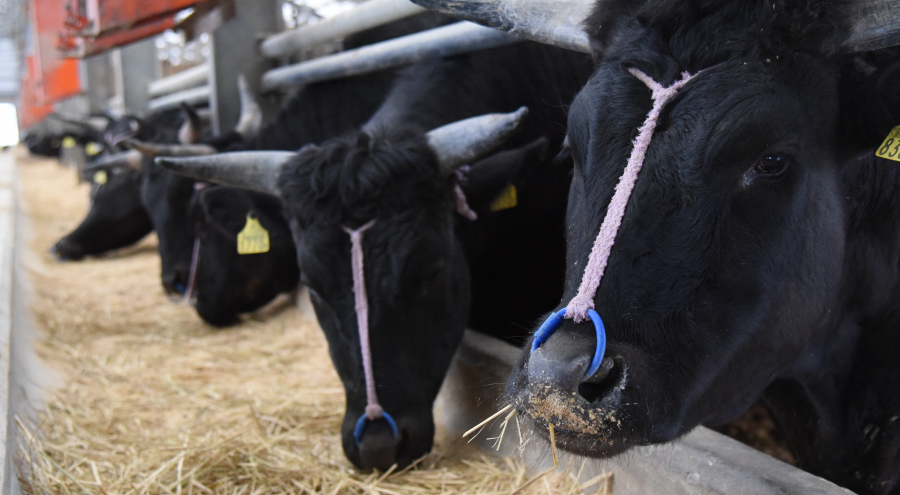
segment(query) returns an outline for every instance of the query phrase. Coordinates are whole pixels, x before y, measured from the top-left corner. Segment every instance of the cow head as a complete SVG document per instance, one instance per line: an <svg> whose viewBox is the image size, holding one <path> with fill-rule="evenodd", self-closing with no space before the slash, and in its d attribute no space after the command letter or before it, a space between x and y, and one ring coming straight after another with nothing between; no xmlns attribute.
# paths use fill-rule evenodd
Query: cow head
<svg viewBox="0 0 900 495"><path fill-rule="evenodd" d="M567 212L567 278L562 304L566 305L577 294L590 254L639 130L651 108L651 90L629 70L640 70L665 87L680 79L683 71L695 75L662 110L593 302L605 325L608 342L604 359L595 373L585 377L597 344L593 325L566 319L544 344L523 356L508 385L513 403L537 431L547 432L547 423L554 425L559 446L585 456L609 456L634 446L672 440L698 425L726 423L750 407L776 378L810 375L815 368L836 374L847 370L849 355L839 353L847 343L831 320L839 307L847 241L848 198L842 181L847 168L857 166L856 156L873 151L896 122L878 120L877 141L847 132L861 124L848 104L865 94L874 101L863 114L876 121L890 88L859 81L847 67L852 57L832 53L841 36L825 6L786 8L784 2L645 2L601 1L587 24L598 69L570 107L567 147L576 163Z"/></svg>
<svg viewBox="0 0 900 495"><path fill-rule="evenodd" d="M126 167L99 171L96 176L92 176L93 184L90 209L86 217L76 229L61 239L53 246L52 251L57 258L62 261L81 260L84 256L99 254L133 244L153 230L146 211L141 203L139 194L141 178L139 172Z"/></svg>
<svg viewBox="0 0 900 495"><path fill-rule="evenodd" d="M489 152L513 132L525 113L525 108L515 113L485 116L444 126L426 133L407 130L371 130L303 148L297 153L230 153L215 157L162 160L163 164L195 178L276 192L282 198L297 247L297 261L329 345L330 355L346 390L347 406L342 429L343 447L350 461L364 469L387 469L394 463L404 467L431 449L434 432L432 405L468 319L469 297L469 272L461 243L456 234L455 169ZM387 418L362 420L363 430L354 434L371 398L367 392L351 266L351 239L345 229L356 229L374 220L360 241L368 306L369 337L377 400L396 425L396 434ZM505 185L487 173L476 173L484 164L475 164L470 177ZM493 186L469 183L473 195ZM502 168L502 162L486 165ZM503 167L514 173L516 167Z"/></svg>
<svg viewBox="0 0 900 495"><path fill-rule="evenodd" d="M280 293L287 292L296 287L300 277L296 262L296 252L289 228L281 213L281 202L275 196L228 187L206 187L195 193L189 208L189 218L194 227L194 237L199 243L199 253L196 260L195 279L191 294L194 306L201 318L212 325L224 326L239 322L238 314L251 312L263 306ZM266 253L238 254L237 236L244 229L248 215L254 216L268 233L270 247Z"/></svg>

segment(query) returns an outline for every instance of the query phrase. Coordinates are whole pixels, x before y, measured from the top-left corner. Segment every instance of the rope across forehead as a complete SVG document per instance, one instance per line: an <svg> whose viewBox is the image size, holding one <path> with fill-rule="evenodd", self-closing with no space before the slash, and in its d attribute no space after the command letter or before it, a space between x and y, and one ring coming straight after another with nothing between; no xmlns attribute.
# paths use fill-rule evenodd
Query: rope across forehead
<svg viewBox="0 0 900 495"><path fill-rule="evenodd" d="M398 436L398 429L395 421L388 413L384 411L378 400L372 360L371 346L369 338L368 303L365 282L362 237L363 233L374 225L374 219L356 229L342 228L351 238L351 263L357 323L366 389L367 403L364 414L358 419L354 432L354 439L357 445L361 442L367 421L381 419L387 421L395 438Z"/></svg>
<svg viewBox="0 0 900 495"><path fill-rule="evenodd" d="M635 186L638 175L642 167L658 121L664 107L694 75L684 72L679 80L666 88L641 71L630 67L629 72L648 87L652 93L653 105L633 142L633 148L624 171L618 183L589 256L577 294L564 309L552 315L535 334L532 352L544 342L560 324L563 318L569 318L579 323L590 317L597 331L597 348L587 376L593 375L599 367L605 352L605 330L601 319L594 309L594 298L608 262L627 204Z"/></svg>
<svg viewBox="0 0 900 495"><path fill-rule="evenodd" d="M594 297L606 266L629 199L644 161L660 115L664 107L693 76L685 71L681 79L668 87L663 87L640 70L632 68L628 71L652 90L653 106L639 130L638 134L634 141L634 146L624 171L617 186L590 254L577 295L572 300L567 307L566 317L580 323L586 318L588 309L594 309Z"/></svg>

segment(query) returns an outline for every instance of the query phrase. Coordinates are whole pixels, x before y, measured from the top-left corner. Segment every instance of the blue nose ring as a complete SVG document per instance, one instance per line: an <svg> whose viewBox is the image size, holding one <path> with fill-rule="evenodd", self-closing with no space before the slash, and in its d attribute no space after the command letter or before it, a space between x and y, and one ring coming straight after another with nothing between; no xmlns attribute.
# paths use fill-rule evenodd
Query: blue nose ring
<svg viewBox="0 0 900 495"><path fill-rule="evenodd" d="M587 313L595 328L596 334L596 346L594 355L589 368L584 378L588 378L597 372L601 364L605 354L606 344L606 338L605 327L601 318L597 312L593 309L589 309ZM535 333L532 345L531 352L532 353L550 338L550 337L561 324L566 313L566 307L556 312L551 314L548 318Z"/></svg>
<svg viewBox="0 0 900 495"><path fill-rule="evenodd" d="M354 429L353 436L356 445L359 446L366 427L367 419L365 412L358 420ZM395 421L388 413L383 411L381 419L384 419L388 424L392 432L395 439L398 437L398 428Z"/></svg>

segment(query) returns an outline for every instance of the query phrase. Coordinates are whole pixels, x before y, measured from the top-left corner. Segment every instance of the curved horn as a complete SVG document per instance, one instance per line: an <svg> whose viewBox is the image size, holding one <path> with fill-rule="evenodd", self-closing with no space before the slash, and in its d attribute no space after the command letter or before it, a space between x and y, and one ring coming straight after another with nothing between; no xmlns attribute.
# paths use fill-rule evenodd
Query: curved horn
<svg viewBox="0 0 900 495"><path fill-rule="evenodd" d="M86 165L83 170L84 175L101 170L111 170L115 168L127 167L136 170L141 170L143 154L137 150L129 150L127 151L106 155Z"/></svg>
<svg viewBox="0 0 900 495"><path fill-rule="evenodd" d="M195 156L215 154L218 151L212 146L200 144L163 144L149 143L134 139L129 139L124 141L125 145L140 152L149 157L166 156L174 156L178 157L187 156Z"/></svg>
<svg viewBox="0 0 900 495"><path fill-rule="evenodd" d="M184 116L184 121L178 131L178 141L182 144L193 144L200 140L200 130L202 126L199 115L189 106L185 102L181 102L181 109Z"/></svg>
<svg viewBox="0 0 900 495"><path fill-rule="evenodd" d="M518 126L527 115L528 109L523 106L514 112L503 114L488 114L459 121L431 130L426 135L428 143L437 156L440 165L443 171L449 175L459 167L476 159L493 150L500 145L514 133Z"/></svg>
<svg viewBox="0 0 900 495"><path fill-rule="evenodd" d="M236 132L245 137L250 137L259 132L262 126L263 117L262 112L254 97L253 93L251 92L243 74L238 75L238 86L241 104L241 112L239 120L234 129Z"/></svg>
<svg viewBox="0 0 900 495"><path fill-rule="evenodd" d="M155 163L176 173L202 181L278 195L277 181L283 167L296 153L280 151L245 151L186 158L158 157Z"/></svg>

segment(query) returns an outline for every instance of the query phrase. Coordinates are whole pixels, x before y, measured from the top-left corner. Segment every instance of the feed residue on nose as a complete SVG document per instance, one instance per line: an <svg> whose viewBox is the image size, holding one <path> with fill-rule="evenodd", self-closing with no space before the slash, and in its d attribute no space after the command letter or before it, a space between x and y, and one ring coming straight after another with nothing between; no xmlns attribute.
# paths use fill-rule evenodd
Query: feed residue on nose
<svg viewBox="0 0 900 495"><path fill-rule="evenodd" d="M530 395L526 405L527 412L535 419L550 423L551 422L566 430L589 435L601 435L603 431L608 429L611 424L621 425L616 419L612 412L605 414L601 408L589 409L582 407L583 399L575 392L569 395L561 393L555 387L545 384L532 386Z"/></svg>

